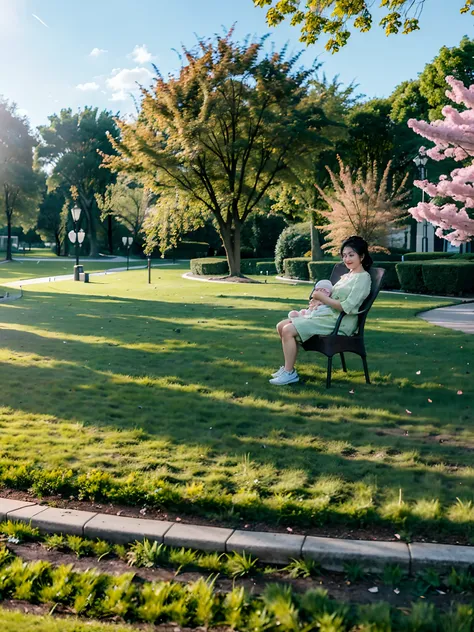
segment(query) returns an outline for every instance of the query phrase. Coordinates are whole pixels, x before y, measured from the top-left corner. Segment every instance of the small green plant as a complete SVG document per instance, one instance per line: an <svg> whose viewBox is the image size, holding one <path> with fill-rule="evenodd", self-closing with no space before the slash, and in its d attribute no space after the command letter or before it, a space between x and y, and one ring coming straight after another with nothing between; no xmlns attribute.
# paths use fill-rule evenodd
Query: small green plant
<svg viewBox="0 0 474 632"><path fill-rule="evenodd" d="M197 581L193 582L187 586L188 593L191 607L193 608L195 613L194 618L198 626L203 626L207 629L212 620L216 610L217 601L214 589L215 579L207 580L201 577Z"/></svg>
<svg viewBox="0 0 474 632"><path fill-rule="evenodd" d="M218 573L223 571L225 565L223 559L224 555L214 552L215 553L203 554L198 557L197 564L200 568L209 571Z"/></svg>
<svg viewBox="0 0 474 632"><path fill-rule="evenodd" d="M244 552L241 554L234 552L230 554L227 554L226 571L234 578L246 576L256 572L258 561L258 559L248 555Z"/></svg>
<svg viewBox="0 0 474 632"><path fill-rule="evenodd" d="M116 556L123 561L127 562L128 560L128 551L126 546L121 544L117 544L113 546L113 551Z"/></svg>
<svg viewBox="0 0 474 632"><path fill-rule="evenodd" d="M106 583L106 577L95 570L89 570L82 573L78 574L76 580L76 591L72 608L74 613L78 615L93 611L98 595Z"/></svg>
<svg viewBox="0 0 474 632"><path fill-rule="evenodd" d="M24 600L29 601L34 599L36 595L36 590L41 583L43 576L51 571L51 564L41 560L29 563L25 562L20 558L14 559L9 568L9 572L13 586L12 595L14 599Z"/></svg>
<svg viewBox="0 0 474 632"><path fill-rule="evenodd" d="M98 558L98 562L106 556L112 553L114 547L110 543L103 540L98 539L98 540L92 543L91 546L93 552Z"/></svg>
<svg viewBox="0 0 474 632"><path fill-rule="evenodd" d="M441 626L439 629L445 632L471 632L474 621L474 611L472 605L462 604L458 604L457 606L453 606L449 612L441 617Z"/></svg>
<svg viewBox="0 0 474 632"><path fill-rule="evenodd" d="M228 626L233 630L242 628L244 617L244 612L246 604L246 595L244 587L238 587L240 588L234 587L230 593L226 593L222 607L224 618L224 624Z"/></svg>
<svg viewBox="0 0 474 632"><path fill-rule="evenodd" d="M40 539L40 534L37 528L32 527L30 523L18 522L13 522L9 520L0 524L0 533L6 536L8 540L14 543L19 543L27 541L36 541Z"/></svg>
<svg viewBox="0 0 474 632"><path fill-rule="evenodd" d="M69 603L75 590L73 566L72 564L68 565L63 565L51 570L51 583L43 586L39 593L39 601L46 604Z"/></svg>
<svg viewBox="0 0 474 632"><path fill-rule="evenodd" d="M296 632L300 629L298 611L294 602L291 586L282 586L275 584L269 584L263 592L262 599L268 612L272 615L279 629L288 632Z"/></svg>
<svg viewBox="0 0 474 632"><path fill-rule="evenodd" d="M101 612L107 616L114 615L122 618L126 618L133 608L136 590L133 584L134 573L126 573L116 577L110 577L104 592L104 596L101 601L100 608Z"/></svg>
<svg viewBox="0 0 474 632"><path fill-rule="evenodd" d="M432 568L428 568L422 570L417 573L416 578L416 584L417 590L420 595L424 595L428 592L432 590L439 589L441 585L441 580L439 572Z"/></svg>
<svg viewBox="0 0 474 632"><path fill-rule="evenodd" d="M457 593L461 593L471 591L474 585L474 578L471 573L463 571L457 571L454 567L449 575L445 580L444 583L452 592Z"/></svg>
<svg viewBox="0 0 474 632"><path fill-rule="evenodd" d="M51 534L53 535L46 536L44 542L44 546L49 550L65 550L68 548L66 539L64 535L60 534Z"/></svg>
<svg viewBox="0 0 474 632"><path fill-rule="evenodd" d="M317 628L320 632L344 632L347 628L344 616L335 612L329 613L327 612L320 615L316 618ZM370 630L376 632L371 626Z"/></svg>
<svg viewBox="0 0 474 632"><path fill-rule="evenodd" d="M410 631L423 632L432 632L437 629L436 620L436 613L434 605L421 601L412 603L412 608L405 621L405 628Z"/></svg>
<svg viewBox="0 0 474 632"><path fill-rule="evenodd" d="M384 567L382 575L382 580L384 584L391 587L396 588L400 587L406 577L406 575L399 565L388 564Z"/></svg>
<svg viewBox="0 0 474 632"><path fill-rule="evenodd" d="M77 558L90 555L93 551L92 543L88 540L76 535L68 535L66 538L66 544L69 549L76 554Z"/></svg>
<svg viewBox="0 0 474 632"><path fill-rule="evenodd" d="M319 574L321 569L321 566L313 560L297 559L292 559L290 563L285 567L282 570L288 573L291 578L297 578L301 577L306 578L313 577Z"/></svg>
<svg viewBox="0 0 474 632"><path fill-rule="evenodd" d="M171 565L176 566L176 575L184 568L196 566L198 562L198 556L197 551L188 549L184 548L178 549L171 549L169 553L169 561Z"/></svg>
<svg viewBox="0 0 474 632"><path fill-rule="evenodd" d="M161 563L166 560L166 548L163 544L156 541L145 540L143 541L136 541L131 547L127 554L128 565L133 566L150 568L158 566Z"/></svg>
<svg viewBox="0 0 474 632"><path fill-rule="evenodd" d="M363 580L365 577L365 573L363 567L359 563L355 562L345 562L344 565L344 571L346 580L352 583Z"/></svg>

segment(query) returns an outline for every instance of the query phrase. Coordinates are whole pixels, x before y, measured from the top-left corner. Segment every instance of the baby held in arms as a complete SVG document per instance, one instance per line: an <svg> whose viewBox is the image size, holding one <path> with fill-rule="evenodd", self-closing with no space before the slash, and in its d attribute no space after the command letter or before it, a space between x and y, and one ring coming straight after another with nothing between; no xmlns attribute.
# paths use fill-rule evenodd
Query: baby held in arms
<svg viewBox="0 0 474 632"><path fill-rule="evenodd" d="M310 318L322 315L323 312L330 312L331 308L317 300L313 299L312 294L309 303L308 308L299 310L293 310L289 312L288 317L289 319L300 318ZM329 297L331 296L333 289L332 283L328 280L321 280L314 286L313 292L317 290L324 293Z"/></svg>

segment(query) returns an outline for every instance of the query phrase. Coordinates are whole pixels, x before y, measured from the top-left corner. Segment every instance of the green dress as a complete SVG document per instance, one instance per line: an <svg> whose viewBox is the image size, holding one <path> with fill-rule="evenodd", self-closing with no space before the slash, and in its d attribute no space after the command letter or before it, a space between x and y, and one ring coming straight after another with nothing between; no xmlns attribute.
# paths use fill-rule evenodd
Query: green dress
<svg viewBox="0 0 474 632"><path fill-rule="evenodd" d="M342 276L334 287L331 298L339 300L346 315L343 319L338 334L351 335L355 332L358 322L357 313L370 292L371 286L371 278L368 272L364 271L360 273L348 273ZM319 317L317 313L311 318L298 317L291 320L296 329L302 342L315 335L327 335L332 333L340 314L338 310L331 308L330 313L327 309Z"/></svg>

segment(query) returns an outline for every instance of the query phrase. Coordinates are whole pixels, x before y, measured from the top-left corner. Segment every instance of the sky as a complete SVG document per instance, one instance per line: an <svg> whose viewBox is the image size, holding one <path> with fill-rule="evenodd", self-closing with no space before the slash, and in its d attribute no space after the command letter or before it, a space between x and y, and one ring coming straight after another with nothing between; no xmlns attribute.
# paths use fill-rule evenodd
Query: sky
<svg viewBox="0 0 474 632"><path fill-rule="evenodd" d="M357 83L359 92L369 97L387 97L401 81L414 78L435 57L441 46L456 46L464 35L474 36L474 17L458 13L465 0L426 0L421 20L421 31L412 34L387 37L379 27L366 34L354 34L345 48L337 54L326 53L323 41L309 47L299 44L299 30L286 23L270 30L265 24L265 10L255 8L251 0L0 0L0 95L16 103L21 112L28 116L33 126L47 124L47 117L63 108L78 109L89 104L121 114L133 113L135 105L132 97L138 82L148 86L154 74L154 63L164 76L180 68L179 52L183 46L193 47L199 37L222 34L235 24L235 37L240 40L249 35L256 38L268 32L267 48L287 46L290 53L302 50L301 65L311 66L316 59L323 64L321 70L329 79L337 75L343 84Z"/></svg>

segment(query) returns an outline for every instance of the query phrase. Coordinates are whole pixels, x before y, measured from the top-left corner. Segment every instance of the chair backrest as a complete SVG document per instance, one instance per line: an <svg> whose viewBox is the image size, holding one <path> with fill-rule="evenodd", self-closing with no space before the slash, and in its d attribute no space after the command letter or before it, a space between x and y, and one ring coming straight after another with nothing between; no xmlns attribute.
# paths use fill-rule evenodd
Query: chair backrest
<svg viewBox="0 0 474 632"><path fill-rule="evenodd" d="M371 277L371 290L369 295L364 301L359 309L358 320L358 326L357 330L359 335L363 335L366 317L381 288L383 278L385 273L385 269L372 266L369 270L369 273ZM329 279L334 286L338 282L342 276L347 273L347 268L343 262L335 265Z"/></svg>

